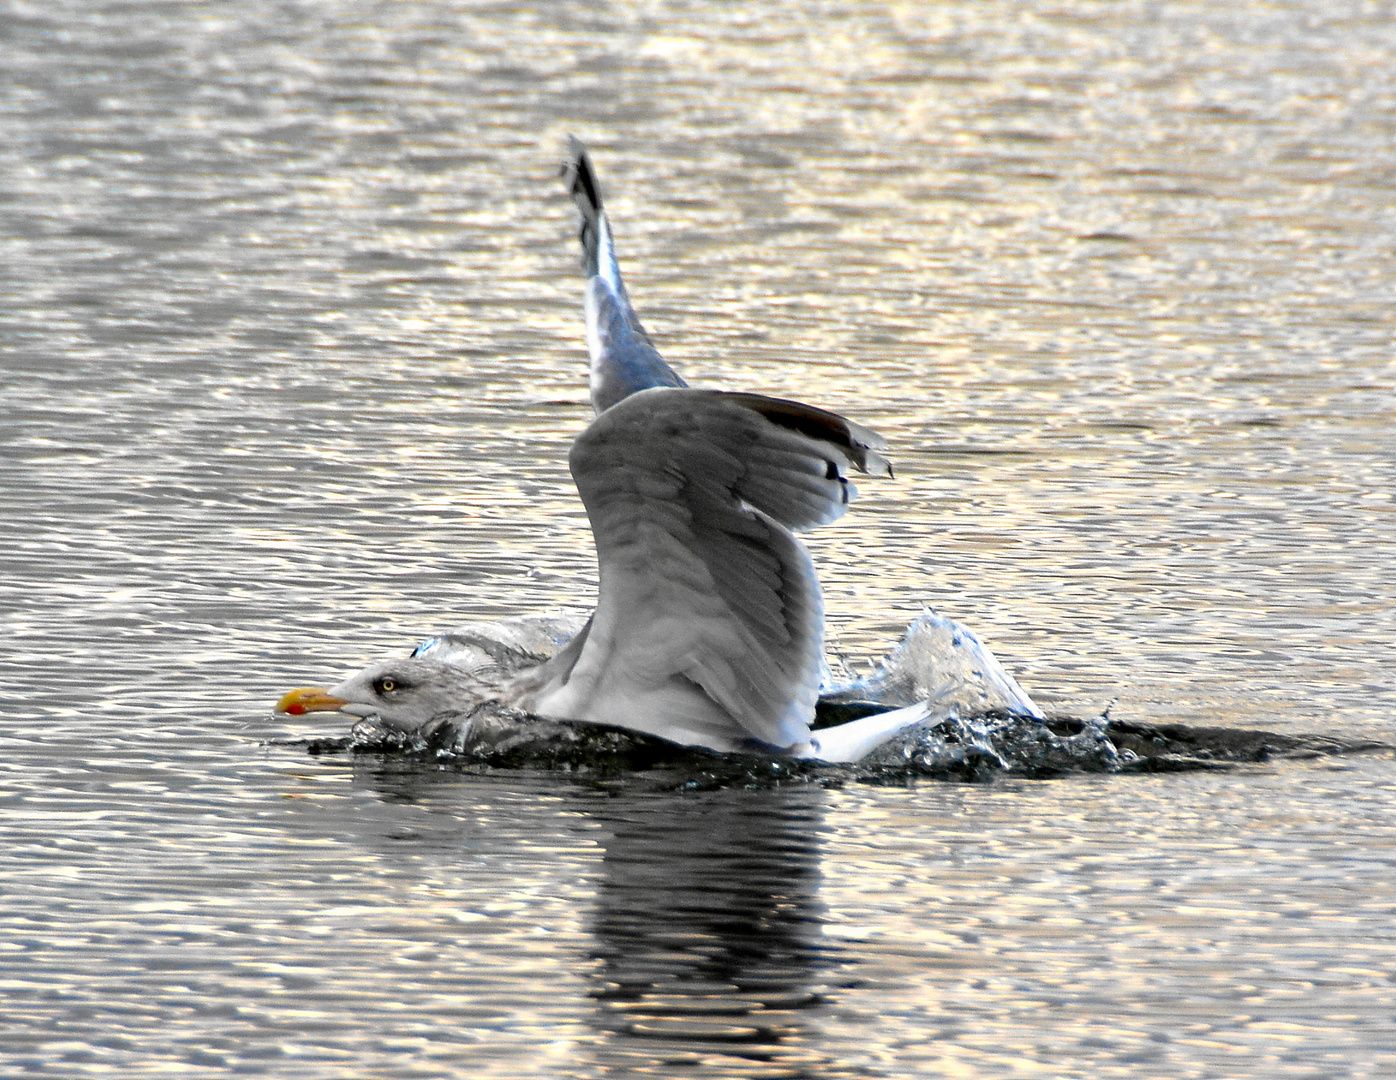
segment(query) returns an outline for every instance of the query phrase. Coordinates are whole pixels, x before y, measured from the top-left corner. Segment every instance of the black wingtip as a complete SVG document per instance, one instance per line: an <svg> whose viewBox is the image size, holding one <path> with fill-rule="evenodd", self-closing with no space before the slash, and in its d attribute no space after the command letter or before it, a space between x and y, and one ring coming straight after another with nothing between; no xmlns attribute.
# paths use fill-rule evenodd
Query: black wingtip
<svg viewBox="0 0 1396 1080"><path fill-rule="evenodd" d="M599 222L602 212L602 205L597 182L585 145L574 136L568 135L569 159L562 165L561 176L581 215L579 238L582 249L582 264L588 277L596 276L598 269Z"/></svg>
<svg viewBox="0 0 1396 1080"><path fill-rule="evenodd" d="M593 219L602 208L602 202L597 181L585 145L574 136L568 135L569 160L562 166L561 174L569 192L577 203L585 217Z"/></svg>
<svg viewBox="0 0 1396 1080"><path fill-rule="evenodd" d="M891 463L878 451L886 445L885 440L875 432L836 414L796 401L738 392L718 392L765 416L767 420L811 438L832 443L845 451L855 468L864 473L876 477L892 475Z"/></svg>

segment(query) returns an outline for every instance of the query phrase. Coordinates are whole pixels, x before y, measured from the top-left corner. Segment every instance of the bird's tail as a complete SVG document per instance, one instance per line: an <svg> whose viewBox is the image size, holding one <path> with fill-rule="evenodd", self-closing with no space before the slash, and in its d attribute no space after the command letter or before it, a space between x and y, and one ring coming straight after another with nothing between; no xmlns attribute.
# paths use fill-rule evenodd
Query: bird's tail
<svg viewBox="0 0 1396 1080"><path fill-rule="evenodd" d="M808 745L796 756L832 763L852 763L860 760L914 725L927 719L931 713L930 702L924 701L906 707L864 717L833 727L820 729L812 733Z"/></svg>

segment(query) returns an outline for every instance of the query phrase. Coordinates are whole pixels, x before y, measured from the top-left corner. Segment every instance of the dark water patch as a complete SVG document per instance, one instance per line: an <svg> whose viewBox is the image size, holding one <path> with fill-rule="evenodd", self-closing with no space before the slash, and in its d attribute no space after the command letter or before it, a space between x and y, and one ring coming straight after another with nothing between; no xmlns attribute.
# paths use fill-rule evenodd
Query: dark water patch
<svg viewBox="0 0 1396 1080"><path fill-rule="evenodd" d="M954 717L913 729L854 765L792 759L760 752L723 754L678 746L663 739L601 725L555 723L521 716L488 719L498 729L486 740L463 732L485 712L479 707L467 716L442 716L419 732L403 733L363 720L348 737L285 741L277 745L303 746L309 755L352 754L356 759L417 760L479 776L516 772L564 774L581 783L664 790L766 789L802 783L834 788L853 782L883 785L928 780L962 783L990 783L1001 778L1049 779L1088 773L1169 773L1231 769L1244 765L1393 749L1393 745L1375 740L1235 728L1056 717L1043 720L998 712L965 719ZM842 703L830 707L830 716L842 723L879 710L870 703Z"/></svg>

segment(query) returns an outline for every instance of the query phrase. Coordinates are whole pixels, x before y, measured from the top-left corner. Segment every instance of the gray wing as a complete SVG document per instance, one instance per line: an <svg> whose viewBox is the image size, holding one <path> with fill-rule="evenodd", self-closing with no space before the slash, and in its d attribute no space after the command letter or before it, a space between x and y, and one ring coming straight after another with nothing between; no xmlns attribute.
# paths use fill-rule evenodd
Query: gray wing
<svg viewBox="0 0 1396 1080"><path fill-rule="evenodd" d="M665 363L641 324L629 300L619 271L609 221L602 205L599 187L585 146L574 137L569 137L569 158L562 170L563 181L579 210L581 221L579 237L583 251L583 265L588 278L585 299L586 328L590 362L590 388L594 409L598 414L637 390L661 386L683 387L687 384Z"/></svg>
<svg viewBox="0 0 1396 1080"><path fill-rule="evenodd" d="M568 460L594 532L600 575L599 603L586 633L520 687L519 704L543 715L619 725L693 745L728 751L754 739L783 749L807 742L818 692L823 626L822 598L809 554L792 532L840 517L853 494L850 467L881 475L889 472L877 435L830 413L783 399L680 388L657 388L634 393L599 416L575 443Z"/></svg>

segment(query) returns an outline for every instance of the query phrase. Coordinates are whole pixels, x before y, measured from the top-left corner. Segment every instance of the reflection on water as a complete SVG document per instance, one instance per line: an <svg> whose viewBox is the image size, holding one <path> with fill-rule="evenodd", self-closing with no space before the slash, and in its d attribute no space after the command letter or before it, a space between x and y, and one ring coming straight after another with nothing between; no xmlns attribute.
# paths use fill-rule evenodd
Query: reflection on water
<svg viewBox="0 0 1396 1080"><path fill-rule="evenodd" d="M0 22L0 371L0 837L0 1071L22 1075L510 1076L711 1075L1359 1078L1396 1072L1390 759L1376 756L1217 775L701 794L433 769L414 762L317 760L260 741L281 731L265 711L285 687L329 678L461 621L588 605L594 565L564 457L587 416L573 211L552 170L568 130L592 144L636 304L670 360L691 381L801 397L846 413L888 436L899 479L869 484L845 522L812 536L838 646L860 672L928 602L975 629L1044 709L1141 721L1178 720L1386 738L1396 706L1392 263L1396 24L1379 5L1018 2L868 5L450 3L192 4L56 0L10 4Z"/></svg>
<svg viewBox="0 0 1396 1080"><path fill-rule="evenodd" d="M608 831L591 930L601 967L593 972L597 1028L613 1035L597 1052L598 1065L623 1073L662 1061L667 1068L691 1067L727 1057L738 1070L754 1061L789 1074L820 1060L805 1029L804 1012L823 1003L817 980L827 960L821 928L818 856L823 792L814 786L795 789L713 794L692 798L619 798L598 809L597 818Z"/></svg>
<svg viewBox="0 0 1396 1080"><path fill-rule="evenodd" d="M679 792L647 791L644 779L594 784L526 774L470 775L392 759L321 761L279 754L176 765L179 741L168 738L108 759L79 759L5 803L3 1061L18 1075L134 1074L157 1066L192 1075L581 1076L684 1073L701 1076L1021 1075L1027 1069L1075 1079L1142 1070L1158 1076L1380 1076L1396 1062L1392 1023L1396 844L1390 758L1291 765L1280 771L881 789ZM18 754L23 776L42 758Z"/></svg>

